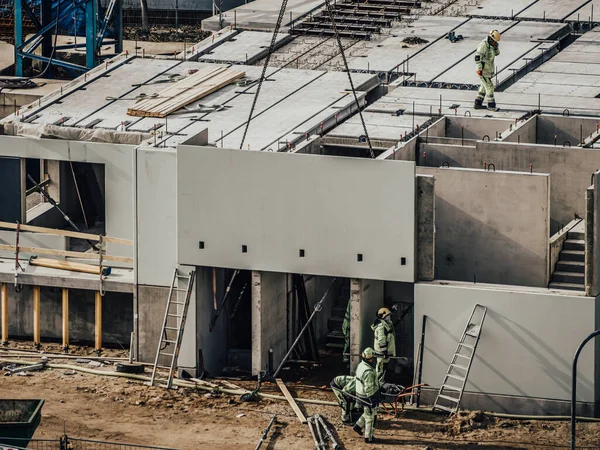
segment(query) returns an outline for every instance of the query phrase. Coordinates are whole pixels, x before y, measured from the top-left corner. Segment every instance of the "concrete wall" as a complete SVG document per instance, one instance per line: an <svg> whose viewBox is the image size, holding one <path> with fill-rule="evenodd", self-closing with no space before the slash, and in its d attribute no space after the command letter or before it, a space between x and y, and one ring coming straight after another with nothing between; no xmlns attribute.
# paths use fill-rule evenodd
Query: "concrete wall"
<svg viewBox="0 0 600 450"><path fill-rule="evenodd" d="M522 143L523 144L528 143L535 144L537 141L537 121L539 116L536 115L531 117L524 122L517 122L516 127L512 131L505 135L503 137L502 141L505 142Z"/></svg>
<svg viewBox="0 0 600 450"><path fill-rule="evenodd" d="M286 338L287 328L283 325L287 323L286 280L287 274L260 271L252 271L252 374L256 375L267 368L269 348L274 350L274 367L276 368L283 358L287 350Z"/></svg>
<svg viewBox="0 0 600 450"><path fill-rule="evenodd" d="M61 250L68 250L68 238L61 236L50 235L38 233L26 232L19 232L19 247L31 247ZM7 245L15 245L16 233L15 231L8 231L0 230L0 244ZM0 257L9 258L15 258L15 251L0 251ZM31 253L20 252L19 257L26 261L31 255ZM65 259L62 257L57 257L54 259Z"/></svg>
<svg viewBox="0 0 600 450"><path fill-rule="evenodd" d="M548 284L549 197L550 189L548 175L463 169L441 169L418 167L419 174L426 174L435 176L436 260L436 279L446 279L460 281L471 281L475 279L479 282L544 287Z"/></svg>
<svg viewBox="0 0 600 450"><path fill-rule="evenodd" d="M107 292L103 299L103 345L129 348L130 335L133 330L133 298L131 294ZM95 293L92 291L69 289L69 334L70 342L75 343L90 344L94 342L95 332ZM9 339L16 338L23 338L32 339L33 333L33 287L25 285L20 293L16 293L12 287L8 287L9 317ZM40 291L41 295L40 304L40 329L42 341L62 342L62 288L42 287Z"/></svg>
<svg viewBox="0 0 600 450"><path fill-rule="evenodd" d="M350 330L350 353L356 356L351 356L351 371L353 374L360 360L359 356L366 347L373 347L374 337L371 328L376 316L378 309L382 307L384 303L384 288L383 281L359 279L350 279L350 301L351 305L350 310L351 319Z"/></svg>
<svg viewBox="0 0 600 450"><path fill-rule="evenodd" d="M170 286L173 272L177 264L176 221L177 214L176 207L176 152L163 149L139 149L137 153L137 184L136 189L138 214L137 219L137 271L138 283L147 285L162 286Z"/></svg>
<svg viewBox="0 0 600 450"><path fill-rule="evenodd" d="M162 323L169 292L169 288L161 287L138 285L138 336L137 334L138 359L143 362L154 362L161 332Z"/></svg>
<svg viewBox="0 0 600 450"><path fill-rule="evenodd" d="M578 117L548 116L543 115L538 117L537 122L537 144L555 145L554 140L556 135L556 145L562 147L568 141L572 147L576 147L589 136L597 131L598 119Z"/></svg>
<svg viewBox="0 0 600 450"><path fill-rule="evenodd" d="M498 396L514 396L563 401L562 410L567 409L571 394L571 368L573 355L581 341L597 327L596 299L574 295L561 295L538 289L520 289L512 287L433 282L415 285L415 341L420 339L423 314L427 316L422 379L434 388L439 388L474 305L478 303L488 308L479 344L466 387L467 392L485 393L487 409L524 414L556 413L560 406L545 410L542 402L521 403L517 409L515 401ZM578 367L578 401L591 403L595 401L594 384L595 361L594 347L591 343L582 352ZM477 408L482 406L472 403L468 407Z"/></svg>
<svg viewBox="0 0 600 450"><path fill-rule="evenodd" d="M10 136L0 136L0 144L3 156L68 161L99 163L105 165L105 195L106 235L120 238L133 239L135 226L134 189L134 158L135 146L129 145L72 141L51 139L34 139ZM107 253L112 255L125 256L132 256L132 247L114 244L107 244Z"/></svg>
<svg viewBox="0 0 600 450"><path fill-rule="evenodd" d="M417 203L417 239L416 243L417 249L417 280L433 280L435 276L435 178L430 176L417 175L417 195L416 199Z"/></svg>
<svg viewBox="0 0 600 450"><path fill-rule="evenodd" d="M421 131L418 135L406 142L401 142L396 146L386 151L377 157L377 159L389 159L409 161L415 161L415 153L418 143L427 137L431 136L440 137L444 137L446 134L446 118L442 117L426 128Z"/></svg>
<svg viewBox="0 0 600 450"><path fill-rule="evenodd" d="M507 131L513 122L511 120L487 118L473 118L461 116L446 116L446 137L470 139L482 140L486 136L493 140L499 135Z"/></svg>
<svg viewBox="0 0 600 450"><path fill-rule="evenodd" d="M415 270L415 194L414 164L409 163L311 155L230 150L220 148L179 146L177 155L178 229L178 263L198 265L333 276L371 278L414 282Z"/></svg>
<svg viewBox="0 0 600 450"><path fill-rule="evenodd" d="M488 164L493 163L497 170L529 172L532 163L534 173L546 173L551 175L551 233L555 233L563 225L567 224L576 216L583 217L585 213L585 191L589 185L591 176L600 166L600 152L594 149L566 148L542 145L522 145L500 142L477 142L477 147L443 146L421 145L421 151L427 151L427 166L438 167L445 161L449 161L450 167L483 168L484 161Z"/></svg>

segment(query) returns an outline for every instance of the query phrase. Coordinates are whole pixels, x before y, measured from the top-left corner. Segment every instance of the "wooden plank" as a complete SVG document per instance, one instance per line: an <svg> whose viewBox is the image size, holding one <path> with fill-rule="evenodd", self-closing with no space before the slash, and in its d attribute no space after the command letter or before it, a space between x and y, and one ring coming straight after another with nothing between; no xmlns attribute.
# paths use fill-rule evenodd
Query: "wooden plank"
<svg viewBox="0 0 600 450"><path fill-rule="evenodd" d="M27 225L20 225L20 230L23 231L37 232L47 234L70 237L89 240L99 241L101 236L92 234L57 229ZM124 239L105 236L102 236L102 241L125 245L129 245L133 246L133 240ZM16 230L17 225L13 223L0 221L0 228L3 228Z"/></svg>
<svg viewBox="0 0 600 450"><path fill-rule="evenodd" d="M220 387L216 384L203 380L196 378L190 378L190 382L191 381L198 384L207 386L213 388L218 388Z"/></svg>
<svg viewBox="0 0 600 450"><path fill-rule="evenodd" d="M31 265L50 268L86 273L90 274L99 275L100 273L100 267L98 266L88 264L72 262L63 260L59 260L46 258L35 258L30 261Z"/></svg>
<svg viewBox="0 0 600 450"><path fill-rule="evenodd" d="M277 378L276 381L278 386L297 416L301 423L306 424L307 420L287 388L281 378Z"/></svg>
<svg viewBox="0 0 600 450"><path fill-rule="evenodd" d="M140 117L153 117L162 118L188 104L207 96L238 79L245 76L245 72L221 67L220 68L208 70L202 70L178 82L174 85L159 93L159 98L145 100L128 109L127 114Z"/></svg>
<svg viewBox="0 0 600 450"><path fill-rule="evenodd" d="M75 258L95 260L100 260L99 254L70 251L49 249L30 247L25 247L19 246L19 251L25 253L42 254L46 255L70 257ZM103 260L128 263L133 263L133 258L127 257L103 255ZM0 250L16 251L16 247L13 245L0 244Z"/></svg>

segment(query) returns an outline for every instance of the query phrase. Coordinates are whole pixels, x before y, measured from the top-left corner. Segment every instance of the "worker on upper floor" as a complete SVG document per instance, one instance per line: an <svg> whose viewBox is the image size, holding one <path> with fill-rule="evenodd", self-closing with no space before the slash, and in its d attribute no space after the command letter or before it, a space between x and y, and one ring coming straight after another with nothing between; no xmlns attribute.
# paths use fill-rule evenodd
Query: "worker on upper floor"
<svg viewBox="0 0 600 450"><path fill-rule="evenodd" d="M342 409L342 423L348 424L352 422L351 414L356 396L356 384L355 377L350 375L341 375L343 376L338 376L333 379L330 385Z"/></svg>
<svg viewBox="0 0 600 450"><path fill-rule="evenodd" d="M356 386L356 393L357 405L363 406L363 413L352 429L359 435L363 435L363 427L364 429L364 438L366 443L370 443L374 442L374 428L377 412L377 407L379 403L379 384L375 368L374 353L373 349L369 347L364 350L361 356L361 361L358 366L355 374Z"/></svg>
<svg viewBox="0 0 600 450"><path fill-rule="evenodd" d="M396 357L395 332L395 327L392 318L392 313L389 308L379 308L376 319L371 327L374 333L374 347L377 358L377 362L376 371L380 385L384 383L385 373L391 357Z"/></svg>
<svg viewBox="0 0 600 450"><path fill-rule="evenodd" d="M501 38L499 31L493 29L489 34L478 46L475 54L476 70L481 82L477 97L474 106L475 109L484 109L483 102L487 95L488 110L498 111L494 95L495 87L492 80L495 72L495 57L500 54L499 45Z"/></svg>

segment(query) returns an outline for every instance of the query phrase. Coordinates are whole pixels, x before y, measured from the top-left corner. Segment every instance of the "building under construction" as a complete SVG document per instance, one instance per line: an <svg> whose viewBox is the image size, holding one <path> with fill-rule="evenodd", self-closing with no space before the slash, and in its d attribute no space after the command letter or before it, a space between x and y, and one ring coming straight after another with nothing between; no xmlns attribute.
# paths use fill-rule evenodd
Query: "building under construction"
<svg viewBox="0 0 600 450"><path fill-rule="evenodd" d="M398 356L407 358L397 375L430 384L421 391L421 403L452 412L459 407L520 414L565 415L570 412L572 359L580 343L599 327L600 261L600 78L596 57L600 50L597 0L449 0L289 1L285 10L274 0L257 0L203 21L211 36L170 57L153 57L135 52L120 53L74 79L40 94L8 89L1 92L6 117L1 121L0 278L2 285L2 339L27 338L39 344L49 340L94 342L96 347L131 345L136 360L168 366L191 375L274 371L293 347L292 360L313 360L324 350L343 356L342 320L349 302L351 370L357 366L361 350L374 342L371 326L379 308L398 304L406 314L397 328ZM472 108L479 82L474 63L475 49L492 29L502 34L494 80L499 111ZM600 344L589 343L578 360L577 415L596 416L600 413ZM299 334L317 304L317 310L306 334Z"/></svg>

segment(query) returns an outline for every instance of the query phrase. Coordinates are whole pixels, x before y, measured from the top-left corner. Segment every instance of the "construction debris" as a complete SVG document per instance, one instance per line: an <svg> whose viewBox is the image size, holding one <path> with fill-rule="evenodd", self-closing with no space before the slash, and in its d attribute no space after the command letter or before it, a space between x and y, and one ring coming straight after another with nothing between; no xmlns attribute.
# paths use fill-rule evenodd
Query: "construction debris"
<svg viewBox="0 0 600 450"><path fill-rule="evenodd" d="M411 36L403 39L402 42L403 42L410 45L420 45L425 44L430 42L417 36Z"/></svg>

